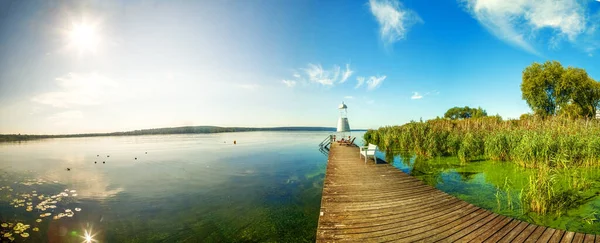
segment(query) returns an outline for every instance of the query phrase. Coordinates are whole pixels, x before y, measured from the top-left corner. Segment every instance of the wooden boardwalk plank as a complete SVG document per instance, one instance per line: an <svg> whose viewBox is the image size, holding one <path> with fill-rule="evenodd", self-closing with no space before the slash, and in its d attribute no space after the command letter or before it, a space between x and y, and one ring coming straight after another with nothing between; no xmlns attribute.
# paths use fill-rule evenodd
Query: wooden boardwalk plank
<svg viewBox="0 0 600 243"><path fill-rule="evenodd" d="M532 233L536 230L538 226L537 225L529 224L520 234L515 237L513 241L516 242L526 242L526 241Z"/></svg>
<svg viewBox="0 0 600 243"><path fill-rule="evenodd" d="M537 227L535 231L530 234L528 238L527 238L525 242L535 242L540 238L547 228L540 226L538 227Z"/></svg>
<svg viewBox="0 0 600 243"><path fill-rule="evenodd" d="M554 234L557 230L551 228L547 228L544 232L538 239L536 242L546 242L550 241L550 240Z"/></svg>
<svg viewBox="0 0 600 243"><path fill-rule="evenodd" d="M579 233L575 233L574 237L573 238L572 243L582 243L584 241L585 235L586 234Z"/></svg>
<svg viewBox="0 0 600 243"><path fill-rule="evenodd" d="M514 238L522 232L529 224L526 222L521 221L517 226L516 226L501 239L500 242L512 242Z"/></svg>
<svg viewBox="0 0 600 243"><path fill-rule="evenodd" d="M330 151L323 187L320 215L317 230L317 242L431 242L435 241L450 242L592 242L600 240L597 236L558 230L530 224L519 220L496 214L463 201L436 189L386 163L374 163L372 159L365 164L363 159L359 159L358 147L349 147L333 144Z"/></svg>
<svg viewBox="0 0 600 243"><path fill-rule="evenodd" d="M467 236L464 239L464 241L473 242L482 242L488 238L495 232L499 230L504 227L512 221L513 219L504 216L500 216L500 222L493 226L480 228L476 231L473 232L469 235L473 235L471 237Z"/></svg>
<svg viewBox="0 0 600 243"><path fill-rule="evenodd" d="M584 240L585 243L594 243L595 239L595 235L587 234L586 233Z"/></svg>
<svg viewBox="0 0 600 243"><path fill-rule="evenodd" d="M565 231L561 230L556 230L548 242L555 243L557 243L561 241L561 240L564 235Z"/></svg>

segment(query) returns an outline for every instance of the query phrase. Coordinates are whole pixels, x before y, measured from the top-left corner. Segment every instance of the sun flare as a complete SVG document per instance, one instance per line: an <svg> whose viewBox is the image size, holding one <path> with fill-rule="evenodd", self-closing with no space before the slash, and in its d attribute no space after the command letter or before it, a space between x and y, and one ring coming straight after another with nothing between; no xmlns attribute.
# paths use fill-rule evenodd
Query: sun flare
<svg viewBox="0 0 600 243"><path fill-rule="evenodd" d="M92 25L88 23L73 23L68 33L69 45L77 49L80 53L88 51L94 53L97 51L98 44L100 43L100 39L97 31L96 26Z"/></svg>

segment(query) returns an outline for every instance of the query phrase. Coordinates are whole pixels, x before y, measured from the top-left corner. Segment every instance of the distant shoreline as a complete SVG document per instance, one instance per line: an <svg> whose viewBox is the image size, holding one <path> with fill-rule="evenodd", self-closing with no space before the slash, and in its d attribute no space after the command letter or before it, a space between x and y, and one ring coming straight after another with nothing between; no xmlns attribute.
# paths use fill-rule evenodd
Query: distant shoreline
<svg viewBox="0 0 600 243"><path fill-rule="evenodd" d="M21 134L0 134L0 142L11 142L32 140L54 138L90 137L118 136L158 135L181 134L204 134L215 133L238 132L265 131L324 131L335 132L337 128L329 127L274 127L264 128L242 127L229 127L207 126L185 126L181 127L159 128L138 130L122 132L102 133L67 134L55 135L43 135ZM367 131L367 129L357 129L351 131Z"/></svg>

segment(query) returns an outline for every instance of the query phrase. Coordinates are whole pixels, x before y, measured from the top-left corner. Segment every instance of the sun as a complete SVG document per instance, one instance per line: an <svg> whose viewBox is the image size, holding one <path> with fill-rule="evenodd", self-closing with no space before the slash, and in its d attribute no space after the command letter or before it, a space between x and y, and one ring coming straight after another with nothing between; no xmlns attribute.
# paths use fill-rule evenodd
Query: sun
<svg viewBox="0 0 600 243"><path fill-rule="evenodd" d="M68 35L69 45L77 49L81 53L86 52L90 52L94 53L97 51L98 45L100 42L100 38L98 34L96 26L88 23L73 23L70 30L68 30Z"/></svg>

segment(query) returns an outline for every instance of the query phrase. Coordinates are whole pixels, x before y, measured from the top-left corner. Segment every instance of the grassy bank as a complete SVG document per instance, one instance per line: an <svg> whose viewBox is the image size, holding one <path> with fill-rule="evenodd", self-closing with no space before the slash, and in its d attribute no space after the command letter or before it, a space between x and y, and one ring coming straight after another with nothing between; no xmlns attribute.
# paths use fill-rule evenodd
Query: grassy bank
<svg viewBox="0 0 600 243"><path fill-rule="evenodd" d="M559 214L564 210L578 206L586 200L581 193L593 183L583 173L574 173L573 168L591 168L600 166L600 122L596 120L571 120L556 118L542 120L533 118L520 120L503 120L499 117L482 117L484 118L458 120L438 119L421 122L411 122L401 126L389 126L367 131L364 136L365 141L376 144L384 151L400 151L404 154L413 154L423 159L445 156L457 156L463 164L481 160L503 161L539 171L536 176L529 177L529 182L522 191L520 197L523 207L529 211L542 214L551 213Z"/></svg>

